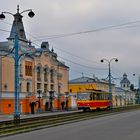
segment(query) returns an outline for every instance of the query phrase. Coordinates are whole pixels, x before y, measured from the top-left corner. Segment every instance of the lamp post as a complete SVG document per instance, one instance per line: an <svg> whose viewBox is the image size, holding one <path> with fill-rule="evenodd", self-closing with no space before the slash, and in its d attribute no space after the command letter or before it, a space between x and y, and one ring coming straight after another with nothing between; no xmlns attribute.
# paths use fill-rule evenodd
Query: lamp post
<svg viewBox="0 0 140 140"><path fill-rule="evenodd" d="M68 112L69 108L69 104L68 106L69 98L69 92L66 92L66 109Z"/></svg>
<svg viewBox="0 0 140 140"><path fill-rule="evenodd" d="M15 36L14 47L14 64L15 72L14 85L15 83L14 91L15 89L14 96L14 104L15 102L14 111L14 123L19 123L20 121L19 103L19 95L18 86L19 82L18 71L18 66L19 58L20 58L18 54L19 48L19 44L18 27L16 26L15 33L14 31ZM13 16L14 18L14 20L16 24L17 25L18 25L18 22L21 22L23 16L21 15L25 12L29 12L28 15L28 16L32 18L35 15L33 11L32 10L32 9L25 10L21 12L19 12L19 4L17 7L17 13L15 14L13 14L9 12L3 12L0 14L0 18L1 20L5 19L5 15L3 14L9 14Z"/></svg>
<svg viewBox="0 0 140 140"><path fill-rule="evenodd" d="M41 100L40 102L41 96L41 90L38 90L38 96L39 94L38 99L39 99L38 104L39 102L38 108L40 111L41 107Z"/></svg>
<svg viewBox="0 0 140 140"><path fill-rule="evenodd" d="M140 103L140 74L133 74L133 76L139 75L138 76L138 98L137 101L139 105Z"/></svg>
<svg viewBox="0 0 140 140"><path fill-rule="evenodd" d="M52 111L53 113L54 109L53 104L54 92L52 89L50 92L49 90L50 98L50 111Z"/></svg>
<svg viewBox="0 0 140 140"><path fill-rule="evenodd" d="M109 98L111 102L112 100L112 91L111 78L112 77L111 74L111 63L114 59L115 62L118 62L118 59L117 58L113 58L109 60L105 58L104 58L100 60L102 61L101 62L102 64L105 60L108 64L109 68L109 72L108 76L109 80Z"/></svg>

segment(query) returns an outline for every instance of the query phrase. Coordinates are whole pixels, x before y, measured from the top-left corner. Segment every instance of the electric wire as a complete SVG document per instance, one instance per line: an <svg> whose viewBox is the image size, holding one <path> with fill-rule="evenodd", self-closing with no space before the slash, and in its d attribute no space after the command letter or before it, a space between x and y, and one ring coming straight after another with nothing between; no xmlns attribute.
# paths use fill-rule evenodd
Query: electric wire
<svg viewBox="0 0 140 140"><path fill-rule="evenodd" d="M121 30L123 27L127 28L124 26L129 25L137 23L140 23L140 20L138 20L136 21L128 22L116 25L112 25L99 28L90 30L82 31L78 32L74 32L65 34L61 34L51 35L36 37L39 39L35 40L32 41L40 41L46 39L52 39L65 37L72 36L76 35L85 34L89 33L102 31L110 29L115 29L117 27L122 27Z"/></svg>
<svg viewBox="0 0 140 140"><path fill-rule="evenodd" d="M46 37L48 37L47 39L59 38L64 37L76 35L95 32L111 29L122 29L127 28L138 27L138 25L136 26L137 25L133 26L125 26L128 25L138 23L140 22L140 20L136 20L138 21L135 21L124 23L121 24L108 26L104 27L91 30L84 31L78 32L69 33L65 34L57 34L57 35L43 36L41 37L39 38L41 39L35 40L33 41L38 41L42 39L40 38ZM85 65L79 64L70 60L67 59L67 61L71 62L72 63L77 64L81 66L84 66L85 68ZM86 66L87 67L91 69L91 68L94 69L98 69L98 70L101 68L98 68ZM2 29L0 29L0 31L9 32L10 32L10 31ZM35 37L30 34L28 34L34 38L38 38L40 37L36 37ZM82 57L76 56L74 57L80 58ZM66 58L62 58L65 60L66 60ZM63 57L58 56L61 58ZM74 56L73 53L72 56ZM6 21L5 23L7 24ZM8 24L11 25L13 24Z"/></svg>

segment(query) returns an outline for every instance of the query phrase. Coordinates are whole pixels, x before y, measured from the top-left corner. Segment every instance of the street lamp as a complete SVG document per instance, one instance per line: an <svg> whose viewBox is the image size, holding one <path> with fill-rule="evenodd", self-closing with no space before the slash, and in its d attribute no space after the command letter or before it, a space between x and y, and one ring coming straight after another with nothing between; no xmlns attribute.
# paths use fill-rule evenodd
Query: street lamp
<svg viewBox="0 0 140 140"><path fill-rule="evenodd" d="M40 101L41 97L41 90L39 90L37 91L39 96L38 97L39 101L38 99L38 109L40 113L41 107L41 99Z"/></svg>
<svg viewBox="0 0 140 140"><path fill-rule="evenodd" d="M28 13L29 11L28 16L32 18L35 15L33 11L32 10L32 9L25 10L21 12L19 12L19 4L17 7L17 13L15 14L13 14L9 12L3 12L0 14L0 18L1 20L5 19L5 15L3 14L9 14L13 16L14 18L14 20L16 24L15 23L16 27L15 35L14 50L14 55L15 71L15 76L14 80L15 78L14 84L15 82L15 88L14 99L15 97L14 101L15 99L14 115L14 123L19 123L20 121L19 103L19 97L18 86L19 82L18 71L18 66L19 58L20 58L18 54L19 44L18 28L18 26L17 28L18 23L22 21L22 17L23 17L22 15L23 13L28 11Z"/></svg>
<svg viewBox="0 0 140 140"><path fill-rule="evenodd" d="M68 112L69 108L69 104L68 106L69 98L69 92L66 92L66 109Z"/></svg>
<svg viewBox="0 0 140 140"><path fill-rule="evenodd" d="M54 91L52 89L50 92L49 90L50 96L50 111L52 111L53 113L54 109L53 104L54 95Z"/></svg>
<svg viewBox="0 0 140 140"><path fill-rule="evenodd" d="M111 79L112 75L111 77L111 63L114 59L115 62L118 62L118 59L117 58L113 58L109 60L104 58L100 60L102 61L101 62L102 64L105 60L108 64L109 68L109 72L108 76L109 80L109 94L110 92L109 97L110 101L112 101L112 92Z"/></svg>
<svg viewBox="0 0 140 140"><path fill-rule="evenodd" d="M139 105L140 103L140 75L138 74L133 74L133 76L139 75L138 76L138 101L137 99Z"/></svg>

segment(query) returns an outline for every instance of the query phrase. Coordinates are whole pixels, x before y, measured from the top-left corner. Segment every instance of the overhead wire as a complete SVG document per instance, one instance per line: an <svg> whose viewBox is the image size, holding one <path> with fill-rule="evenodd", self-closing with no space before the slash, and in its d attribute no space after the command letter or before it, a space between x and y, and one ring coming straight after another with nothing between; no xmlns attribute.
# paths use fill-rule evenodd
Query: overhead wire
<svg viewBox="0 0 140 140"><path fill-rule="evenodd" d="M40 41L46 39L52 39L65 37L72 36L76 35L85 34L89 33L102 31L110 29L115 29L117 27L121 27L132 24L139 23L140 23L140 20L138 20L136 21L128 22L116 25L112 25L99 28L90 30L83 31L77 32L68 33L64 34L65 33L61 34L51 35L36 37L39 39L35 40L33 41Z"/></svg>
<svg viewBox="0 0 140 140"><path fill-rule="evenodd" d="M111 29L120 29L127 28L136 27L136 25L134 26L125 26L128 25L138 23L140 23L140 20L135 21L129 22L128 22L116 25L112 25L104 27L91 30L76 32L64 34L58 34L54 35L37 37L34 36L29 33L27 33L35 39L37 40L33 40L36 41L43 40L43 38L44 37L44 38L47 37L47 39L51 39L64 37L76 35L95 32ZM98 69L102 70L100 68L91 67L80 64L77 63L72 61L65 58L63 58L63 59L68 61L74 64L76 64L82 66L87 67L91 69L92 68L92 69L96 69L100 70ZM10 32L10 31L2 29L0 29L0 31L9 32ZM77 56L70 53L68 54L71 54L71 55L76 57L78 58L82 58L78 56ZM38 46L36 43L32 43L34 44ZM3 22L7 24L9 23ZM58 56L61 58L63 57ZM40 38L40 39L36 39L38 38ZM8 24L11 25L13 24Z"/></svg>
<svg viewBox="0 0 140 140"><path fill-rule="evenodd" d="M106 70L106 68L102 68L92 67L86 65L80 64L76 62L70 60L66 58L59 56L58 57L63 59L64 60L72 63L77 65L91 69L100 70Z"/></svg>

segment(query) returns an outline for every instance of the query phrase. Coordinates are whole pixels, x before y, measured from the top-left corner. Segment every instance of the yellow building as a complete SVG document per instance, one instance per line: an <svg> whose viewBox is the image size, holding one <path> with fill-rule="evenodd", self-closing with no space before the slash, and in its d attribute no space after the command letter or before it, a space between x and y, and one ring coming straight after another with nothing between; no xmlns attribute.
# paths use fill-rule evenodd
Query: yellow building
<svg viewBox="0 0 140 140"><path fill-rule="evenodd" d="M102 80L95 77L94 78L86 77L82 76L84 77L80 77L69 81L69 93L72 97L72 95L76 96L81 93L86 92L93 90L99 90L107 92L109 91L109 86L108 81L102 79ZM116 85L112 84L112 95L114 95L115 91L115 86Z"/></svg>
<svg viewBox="0 0 140 140"><path fill-rule="evenodd" d="M8 41L4 42L0 42L0 113L5 114L12 114L14 111L14 92L15 80L14 75L15 71L14 58L14 51L15 31L18 36L18 59L19 57L18 66L18 76L19 82L18 80L19 103L19 111L22 113L34 113L41 109L41 111L46 111L51 108L56 109L61 109L61 102L65 100L65 94L68 90L68 83L69 67L68 67L57 59L57 55L52 48L50 51L49 42L42 42L41 47L37 48L27 41L22 20L22 16L18 13L18 9L16 14L15 14L13 23L12 27ZM39 108L39 104L40 106L42 108Z"/></svg>

